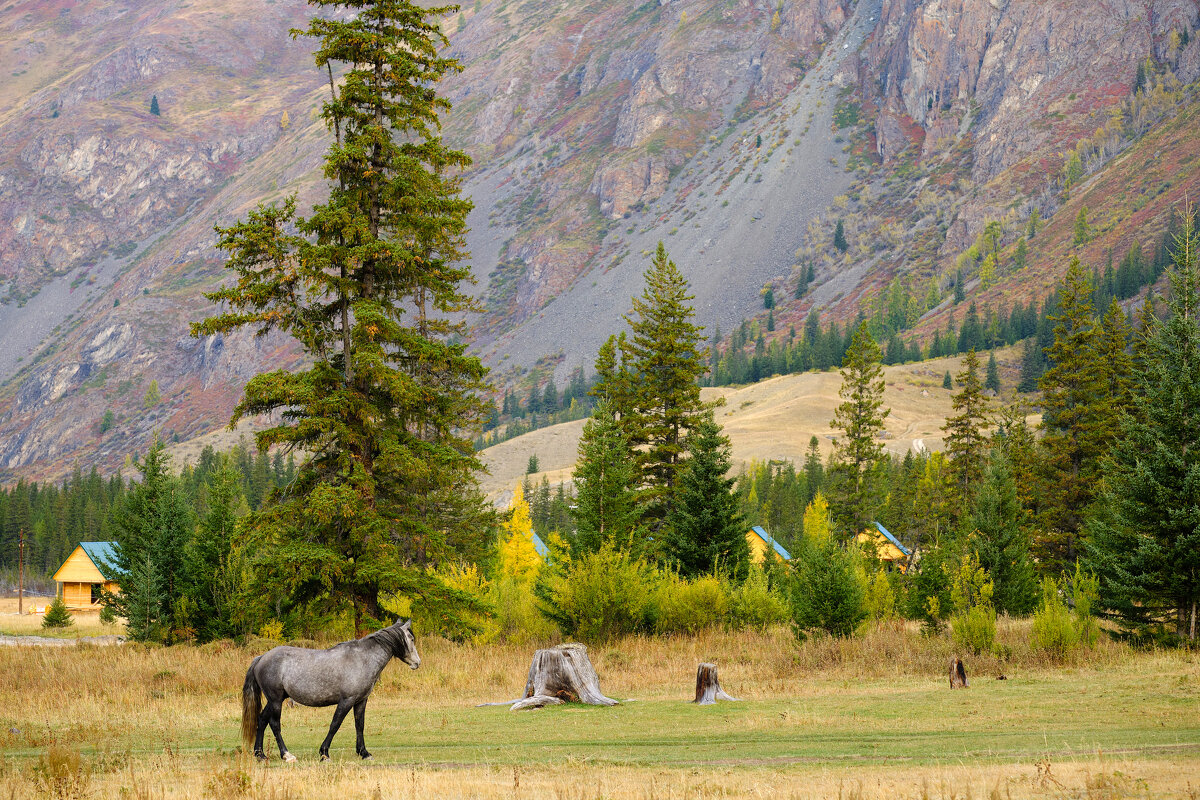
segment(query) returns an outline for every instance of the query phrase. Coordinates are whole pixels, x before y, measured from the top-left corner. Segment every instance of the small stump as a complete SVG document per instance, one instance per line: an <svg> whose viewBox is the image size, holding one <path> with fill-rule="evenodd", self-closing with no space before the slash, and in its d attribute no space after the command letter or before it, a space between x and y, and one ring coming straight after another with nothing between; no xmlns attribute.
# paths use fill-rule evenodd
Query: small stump
<svg viewBox="0 0 1200 800"><path fill-rule="evenodd" d="M961 688L968 688L969 684L963 663L959 657L953 657L950 662L949 669L950 689Z"/></svg>
<svg viewBox="0 0 1200 800"><path fill-rule="evenodd" d="M701 663L698 667L696 678L695 697L693 703L701 705L710 705L715 704L717 700L737 701L737 699L727 694L721 687L719 683L717 665L713 663Z"/></svg>
<svg viewBox="0 0 1200 800"><path fill-rule="evenodd" d="M532 660L523 696L512 704L510 710L520 710L567 702L607 706L617 705L618 701L605 696L599 691L597 674L591 663L584 645L576 643L568 643L553 648L536 650Z"/></svg>

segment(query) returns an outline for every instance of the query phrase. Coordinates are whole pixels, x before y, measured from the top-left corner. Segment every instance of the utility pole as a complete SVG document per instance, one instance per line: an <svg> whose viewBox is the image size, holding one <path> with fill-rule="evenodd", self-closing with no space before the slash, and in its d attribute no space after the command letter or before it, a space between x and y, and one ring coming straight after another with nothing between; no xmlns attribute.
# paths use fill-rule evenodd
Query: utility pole
<svg viewBox="0 0 1200 800"><path fill-rule="evenodd" d="M18 613L20 616L23 612L23 590L24 562L23 557L25 546L25 532L23 528L19 531L19 541L18 545L19 557L18 601Z"/></svg>

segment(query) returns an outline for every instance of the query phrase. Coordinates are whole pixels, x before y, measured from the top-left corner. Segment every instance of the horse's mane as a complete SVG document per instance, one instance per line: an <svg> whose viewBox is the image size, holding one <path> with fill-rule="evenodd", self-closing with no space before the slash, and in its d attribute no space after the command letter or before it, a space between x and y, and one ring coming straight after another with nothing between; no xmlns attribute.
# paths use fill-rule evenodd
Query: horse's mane
<svg viewBox="0 0 1200 800"><path fill-rule="evenodd" d="M364 639L375 640L381 644L396 657L400 657L408 649L404 634L393 626L389 626L366 636Z"/></svg>

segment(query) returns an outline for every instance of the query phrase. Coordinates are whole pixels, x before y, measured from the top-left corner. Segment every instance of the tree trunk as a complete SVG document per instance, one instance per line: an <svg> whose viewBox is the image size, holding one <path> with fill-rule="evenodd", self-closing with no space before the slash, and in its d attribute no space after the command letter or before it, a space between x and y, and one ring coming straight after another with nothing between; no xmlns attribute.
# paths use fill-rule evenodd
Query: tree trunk
<svg viewBox="0 0 1200 800"><path fill-rule="evenodd" d="M737 701L737 699L727 694L719 685L717 664L711 663L701 663L698 667L696 678L695 698L693 702L700 705L710 705L715 704L717 700Z"/></svg>
<svg viewBox="0 0 1200 800"><path fill-rule="evenodd" d="M619 702L604 696L598 688L598 677L591 663L584 645L570 642L553 648L537 650L532 660L523 696L512 704L510 710L519 710L566 702L576 702L593 705L613 706Z"/></svg>
<svg viewBox="0 0 1200 800"><path fill-rule="evenodd" d="M950 688L968 688L969 684L963 663L959 657L952 657L949 668L949 672Z"/></svg>

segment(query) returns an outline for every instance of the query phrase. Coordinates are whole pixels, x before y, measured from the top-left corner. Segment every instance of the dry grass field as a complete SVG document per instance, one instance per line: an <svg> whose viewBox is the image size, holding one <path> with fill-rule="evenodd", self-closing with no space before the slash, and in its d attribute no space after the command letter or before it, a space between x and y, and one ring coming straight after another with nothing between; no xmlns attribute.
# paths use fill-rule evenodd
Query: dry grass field
<svg viewBox="0 0 1200 800"><path fill-rule="evenodd" d="M840 373L836 371L780 376L747 386L704 389L704 400L723 399L724 404L717 412L717 419L731 440L735 474L751 461L790 460L800 465L813 435L817 436L824 455L832 448L830 421L839 399ZM961 368L961 356L886 367L884 405L892 410L886 421L886 448L899 456L915 446L932 451L942 449L941 428L951 409L951 391L941 387L945 372L957 375ZM571 479L584 421L576 421L534 431L484 450L482 457L489 471L481 483L488 495L505 503L508 494L523 479L530 455L537 455L541 472L531 477L540 482L543 473L552 484ZM1020 354L1015 347L996 351L1004 387L1013 387L1018 379ZM1005 394L1000 403L1012 399Z"/></svg>
<svg viewBox="0 0 1200 800"><path fill-rule="evenodd" d="M784 628L761 634L712 631L678 639L634 637L590 649L605 693L627 701L614 708L559 707L520 713L475 704L518 696L533 648L508 645L471 646L422 637L422 667L414 672L394 664L386 669L368 707L367 744L376 757L367 764L355 759L349 722L334 741L332 764L319 764L314 755L330 719L331 709L285 708L282 729L298 764L282 765L268 735L269 764L255 764L240 753L238 734L240 686L250 659L271 642L160 648L0 648L0 797L271 798L683 798L687 797L1018 798L1195 797L1200 784L1200 659L1187 652L1136 653L1108 641L1064 664L1054 664L1028 648L1028 622L1002 622L998 643L1006 656L967 657L971 689L949 691L944 674L953 647L946 637L927 638L907 624L882 625L852 640L813 639L799 645ZM696 664L709 659L719 663L723 685L742 701L703 708L689 704Z"/></svg>

